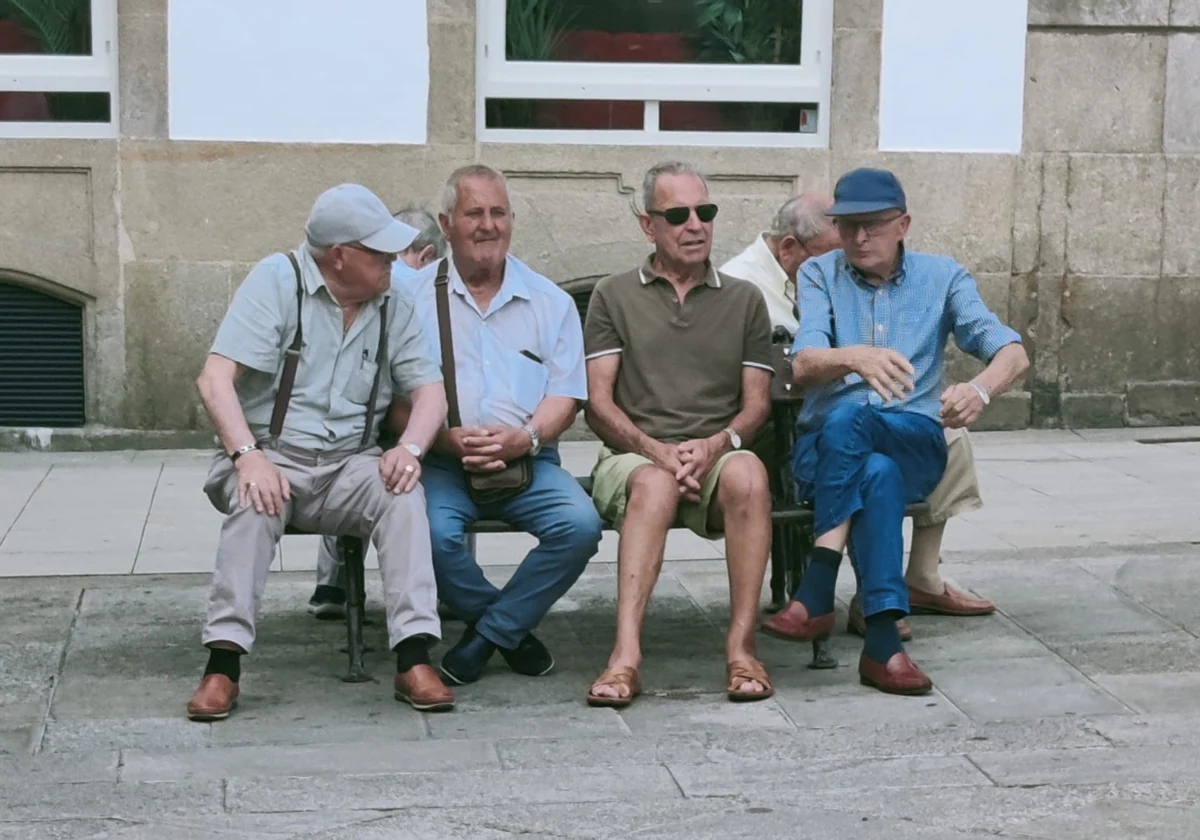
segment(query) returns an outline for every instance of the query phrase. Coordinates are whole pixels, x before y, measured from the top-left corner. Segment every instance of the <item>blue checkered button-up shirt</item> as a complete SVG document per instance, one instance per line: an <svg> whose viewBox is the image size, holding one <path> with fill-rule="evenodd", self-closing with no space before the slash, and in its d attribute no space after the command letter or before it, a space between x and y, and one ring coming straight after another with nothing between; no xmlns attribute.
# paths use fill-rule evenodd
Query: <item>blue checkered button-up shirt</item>
<svg viewBox="0 0 1200 840"><path fill-rule="evenodd" d="M886 410L918 412L938 421L943 380L945 346L951 333L960 349L987 363L1005 345L1022 342L1019 333L1004 325L982 300L973 277L950 257L905 250L899 270L889 282L873 287L847 260L841 249L804 262L798 277L801 316L800 329L793 346L794 352L811 348L842 348L857 345L892 348L909 360L915 369L914 388L904 399L885 401L856 373L807 391L799 422L801 430L818 427L828 411L843 401L874 405Z"/></svg>

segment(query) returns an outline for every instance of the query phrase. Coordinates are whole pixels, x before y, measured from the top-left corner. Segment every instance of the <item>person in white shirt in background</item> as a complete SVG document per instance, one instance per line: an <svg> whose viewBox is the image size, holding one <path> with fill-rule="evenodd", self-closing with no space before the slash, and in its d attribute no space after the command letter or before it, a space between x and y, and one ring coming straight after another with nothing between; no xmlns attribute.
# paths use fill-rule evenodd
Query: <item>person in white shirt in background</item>
<svg viewBox="0 0 1200 840"><path fill-rule="evenodd" d="M796 284L798 268L808 259L841 247L841 238L826 213L834 201L827 195L808 191L790 199L776 212L770 231L763 233L748 247L719 268L721 273L755 283L763 294L777 340L791 345L799 325ZM960 616L987 615L995 611L995 604L948 586L938 572L942 540L948 518L983 507L968 430L947 428L948 462L943 479L928 498L929 512L915 519L913 537L906 575L912 612ZM773 435L769 427L760 432L753 449L770 467L774 468ZM865 634L865 620L857 593L850 604L848 630L860 636ZM904 641L911 639L911 629L904 619L897 623Z"/></svg>
<svg viewBox="0 0 1200 840"><path fill-rule="evenodd" d="M419 232L408 249L402 252L393 264L392 275L393 284L408 285L404 282L413 277L424 267L443 257L446 252L446 241L435 217L425 209L410 204L394 214L394 218ZM336 537L326 536L320 540L317 561L316 588L309 601L308 609L318 620L339 620L344 617L345 587L340 560L337 555ZM385 449L396 434L385 425L381 427L380 436Z"/></svg>

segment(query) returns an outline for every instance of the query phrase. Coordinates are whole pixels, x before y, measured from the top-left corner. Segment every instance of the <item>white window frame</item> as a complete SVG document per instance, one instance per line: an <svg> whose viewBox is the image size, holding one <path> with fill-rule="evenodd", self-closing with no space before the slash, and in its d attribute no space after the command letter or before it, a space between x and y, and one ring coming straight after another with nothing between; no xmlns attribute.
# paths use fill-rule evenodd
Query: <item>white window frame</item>
<svg viewBox="0 0 1200 840"><path fill-rule="evenodd" d="M800 59L799 65L753 65L571 62L518 62L506 60L505 28L507 0L480 1L477 6L477 136L481 142L616 145L736 146L787 148L828 148L834 0L805 0ZM659 104L673 101L817 103L817 130L813 132L664 132L659 130ZM500 129L486 127L486 103L488 99L628 100L645 102L643 130Z"/></svg>
<svg viewBox="0 0 1200 840"><path fill-rule="evenodd" d="M117 0L90 0L92 45L90 56L36 55L0 55L0 92L93 92L108 93L110 97L110 119L107 123L50 121L40 122L0 121L0 137L8 139L25 138L113 138L118 137L119 125L117 24Z"/></svg>

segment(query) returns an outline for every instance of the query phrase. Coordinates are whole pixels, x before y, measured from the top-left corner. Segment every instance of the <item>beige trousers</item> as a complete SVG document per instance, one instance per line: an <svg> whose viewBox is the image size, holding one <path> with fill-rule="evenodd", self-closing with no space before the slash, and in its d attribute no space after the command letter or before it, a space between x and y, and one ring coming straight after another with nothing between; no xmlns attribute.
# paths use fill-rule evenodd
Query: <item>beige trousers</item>
<svg viewBox="0 0 1200 840"><path fill-rule="evenodd" d="M421 633L440 639L440 623L436 611L437 596L424 492L420 484L409 493L396 495L386 492L379 471L380 448L373 448L361 453L319 453L283 445L265 454L284 474L291 486L291 497L282 515L271 516L238 505L237 473L229 459L218 452L203 488L216 509L227 515L221 529L208 612L201 639L205 646L218 641L233 642L249 654L255 639L255 622L276 547L287 524L315 533L369 537L377 549L384 590L390 648L404 639Z"/></svg>
<svg viewBox="0 0 1200 840"><path fill-rule="evenodd" d="M945 522L952 517L981 508L983 504L975 468L975 461L972 446L967 429L944 429L948 450L947 466L942 479L926 500L929 506L929 513L914 520L915 527L925 527Z"/></svg>

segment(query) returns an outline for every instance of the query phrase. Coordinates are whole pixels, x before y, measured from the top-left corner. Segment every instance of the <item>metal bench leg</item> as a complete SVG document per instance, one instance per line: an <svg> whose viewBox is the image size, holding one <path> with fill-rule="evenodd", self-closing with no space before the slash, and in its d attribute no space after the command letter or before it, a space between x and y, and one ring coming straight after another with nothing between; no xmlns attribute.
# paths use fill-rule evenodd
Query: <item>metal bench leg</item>
<svg viewBox="0 0 1200 840"><path fill-rule="evenodd" d="M788 527L782 524L772 524L771 560L771 576L770 581L771 603L765 611L773 614L786 606L790 596L787 586L787 559L789 552Z"/></svg>
<svg viewBox="0 0 1200 840"><path fill-rule="evenodd" d="M367 682L373 680L363 667L363 658L366 648L363 637L363 627L365 591L364 550L363 539L356 537L340 537L337 542L339 556L344 567L347 589L346 610L348 670L342 681L353 683Z"/></svg>

